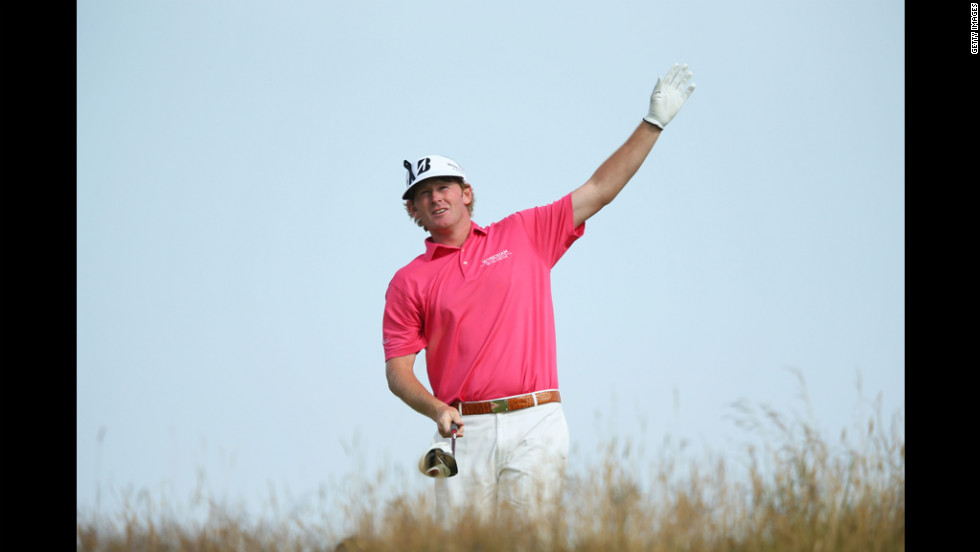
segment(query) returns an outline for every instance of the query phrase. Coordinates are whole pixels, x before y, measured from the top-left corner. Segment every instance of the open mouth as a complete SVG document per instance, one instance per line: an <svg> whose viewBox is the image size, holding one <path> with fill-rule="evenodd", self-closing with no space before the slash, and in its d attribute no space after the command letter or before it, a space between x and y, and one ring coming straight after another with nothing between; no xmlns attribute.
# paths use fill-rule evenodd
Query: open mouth
<svg viewBox="0 0 980 552"><path fill-rule="evenodd" d="M443 209L438 209L432 212L433 217L434 216L439 215L448 211L448 208L441 208Z"/></svg>

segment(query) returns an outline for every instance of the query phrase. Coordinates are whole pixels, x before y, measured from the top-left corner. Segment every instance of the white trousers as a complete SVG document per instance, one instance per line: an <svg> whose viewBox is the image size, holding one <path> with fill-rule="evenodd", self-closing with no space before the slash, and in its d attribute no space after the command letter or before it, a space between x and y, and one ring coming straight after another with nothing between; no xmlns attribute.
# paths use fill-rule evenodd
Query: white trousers
<svg viewBox="0 0 980 552"><path fill-rule="evenodd" d="M456 459L458 474L453 477L435 480L436 508L441 519L450 523L468 507L481 516L500 513L507 508L522 516L547 515L560 498L565 475L569 445L569 431L561 403L550 403L542 405L498 414L469 415L464 417L465 436L456 439ZM436 433L432 443L448 440Z"/></svg>

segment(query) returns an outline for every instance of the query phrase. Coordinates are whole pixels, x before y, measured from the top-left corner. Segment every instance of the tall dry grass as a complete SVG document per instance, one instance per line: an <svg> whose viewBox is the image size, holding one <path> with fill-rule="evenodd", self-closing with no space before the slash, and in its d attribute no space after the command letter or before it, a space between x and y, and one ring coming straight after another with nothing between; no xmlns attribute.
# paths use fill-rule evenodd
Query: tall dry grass
<svg viewBox="0 0 980 552"><path fill-rule="evenodd" d="M762 407L740 403L733 406L735 424L762 437L762 445L747 445L740 451L710 452L696 462L685 461L677 450L665 450L651 463L634 457L633 443L609 443L594 466L570 476L556 516L532 523L517 516L502 515L486 521L474 512L464 512L462 521L450 528L433 518L433 497L424 491L396 492L383 499L380 484L349 488L349 500L340 511L322 512L322 523L294 516L274 522L250 522L245 515L232 515L220 504L210 503L207 519L198 523L176 522L144 496L117 516L108 519L78 514L76 549L86 551L383 551L472 550L509 552L543 550L567 551L742 552L852 552L905 551L905 444L901 416L895 415L888 427L877 410L834 442L822 436L812 423ZM341 530L327 518L339 517L346 521Z"/></svg>

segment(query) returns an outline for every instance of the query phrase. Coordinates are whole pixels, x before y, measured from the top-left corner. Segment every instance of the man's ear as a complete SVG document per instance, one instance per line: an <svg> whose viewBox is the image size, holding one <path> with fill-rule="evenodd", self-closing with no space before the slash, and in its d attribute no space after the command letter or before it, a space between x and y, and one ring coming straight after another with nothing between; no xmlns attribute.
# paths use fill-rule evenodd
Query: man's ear
<svg viewBox="0 0 980 552"><path fill-rule="evenodd" d="M472 186L467 186L463 188L463 199L464 205L469 205L472 201L473 197Z"/></svg>

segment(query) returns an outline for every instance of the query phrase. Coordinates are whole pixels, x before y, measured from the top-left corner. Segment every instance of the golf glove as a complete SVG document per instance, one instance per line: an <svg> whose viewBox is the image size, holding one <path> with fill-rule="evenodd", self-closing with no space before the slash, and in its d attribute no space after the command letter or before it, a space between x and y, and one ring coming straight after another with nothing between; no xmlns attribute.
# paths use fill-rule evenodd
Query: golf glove
<svg viewBox="0 0 980 552"><path fill-rule="evenodd" d="M659 77L651 95L649 113L644 120L663 129L672 120L695 89L693 81L688 87L687 84L693 76L692 72L687 70L688 64L680 66L676 63L663 78Z"/></svg>

